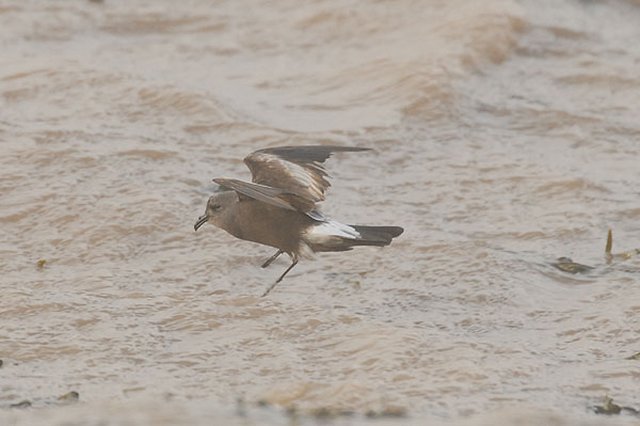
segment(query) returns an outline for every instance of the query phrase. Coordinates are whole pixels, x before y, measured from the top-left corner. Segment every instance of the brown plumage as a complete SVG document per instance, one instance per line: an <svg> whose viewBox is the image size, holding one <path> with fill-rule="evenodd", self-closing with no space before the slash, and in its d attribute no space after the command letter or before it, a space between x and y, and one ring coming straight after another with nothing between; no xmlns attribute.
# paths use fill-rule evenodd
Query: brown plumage
<svg viewBox="0 0 640 426"><path fill-rule="evenodd" d="M335 152L353 152L369 150L364 148L319 145L315 146L288 146L258 150L244 159L253 176L252 183L234 179L220 178L213 179L225 190L210 197L204 215L199 218L194 227L195 231L207 221L241 239L275 247L279 250L261 266L267 268L281 253L287 253L293 262L278 279L265 291L264 296L297 264L300 257L310 257L314 252L345 251L359 245L385 246L404 231L400 226L369 226L345 225L324 216L316 205L325 199L325 193L330 186L327 173L321 164Z"/></svg>

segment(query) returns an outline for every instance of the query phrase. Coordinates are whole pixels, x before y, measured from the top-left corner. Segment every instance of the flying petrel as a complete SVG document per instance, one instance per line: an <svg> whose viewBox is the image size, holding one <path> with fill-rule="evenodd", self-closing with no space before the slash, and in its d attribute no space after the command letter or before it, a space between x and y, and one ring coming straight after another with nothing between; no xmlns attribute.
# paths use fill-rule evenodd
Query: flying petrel
<svg viewBox="0 0 640 426"><path fill-rule="evenodd" d="M277 252L261 265L266 269L281 253L287 253L293 262L277 280L266 289L263 296L268 294L298 262L300 257L310 257L316 252L348 251L355 246L386 246L403 232L403 228L396 226L377 226L347 225L331 219L321 213L317 204L325 199L325 193L330 186L327 173L322 164L335 152L353 152L370 150L365 148L317 145L313 146L285 146L257 150L243 160L252 173L252 183L226 178L212 179L225 190L210 197L207 203L205 214L199 217L194 226L196 232L204 223L209 222L240 239L251 241L277 248Z"/></svg>

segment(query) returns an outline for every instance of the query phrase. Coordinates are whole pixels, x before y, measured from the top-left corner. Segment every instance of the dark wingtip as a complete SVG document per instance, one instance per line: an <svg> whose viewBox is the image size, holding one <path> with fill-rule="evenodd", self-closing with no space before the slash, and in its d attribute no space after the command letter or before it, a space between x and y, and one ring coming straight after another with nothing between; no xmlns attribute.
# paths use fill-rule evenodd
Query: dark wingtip
<svg viewBox="0 0 640 426"><path fill-rule="evenodd" d="M356 152L369 151L373 151L373 148L365 147L343 146L324 146L329 149L333 152Z"/></svg>
<svg viewBox="0 0 640 426"><path fill-rule="evenodd" d="M253 153L265 153L275 155L283 159L292 161L315 162L322 163L335 152L350 152L369 151L373 149L365 147L342 146L338 145L302 145L300 146L281 146L261 149ZM251 158L252 153L246 158Z"/></svg>
<svg viewBox="0 0 640 426"><path fill-rule="evenodd" d="M342 151L370 151L374 148L364 147L342 146L329 146L329 148Z"/></svg>
<svg viewBox="0 0 640 426"><path fill-rule="evenodd" d="M390 231L390 235L391 234L393 238L400 236L404 231L404 228L396 226L393 226L389 227Z"/></svg>

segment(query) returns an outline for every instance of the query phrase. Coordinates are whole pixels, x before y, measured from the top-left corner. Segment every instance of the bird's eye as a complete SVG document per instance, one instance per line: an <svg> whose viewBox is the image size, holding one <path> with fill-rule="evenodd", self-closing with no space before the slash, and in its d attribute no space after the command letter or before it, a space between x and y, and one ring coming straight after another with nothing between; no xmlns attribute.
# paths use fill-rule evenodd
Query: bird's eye
<svg viewBox="0 0 640 426"><path fill-rule="evenodd" d="M220 205L214 205L211 207L212 211L218 211L220 210L222 206Z"/></svg>

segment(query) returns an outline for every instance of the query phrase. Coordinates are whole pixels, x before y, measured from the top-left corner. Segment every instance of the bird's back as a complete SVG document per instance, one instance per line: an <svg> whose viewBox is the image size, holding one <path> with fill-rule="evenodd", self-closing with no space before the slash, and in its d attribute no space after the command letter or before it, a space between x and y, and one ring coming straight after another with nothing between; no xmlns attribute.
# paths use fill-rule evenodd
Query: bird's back
<svg viewBox="0 0 640 426"><path fill-rule="evenodd" d="M238 238L274 247L290 254L294 253L299 254L302 235L307 228L315 222L312 218L300 212L279 208L256 200L246 199L239 202L230 210L225 230Z"/></svg>

